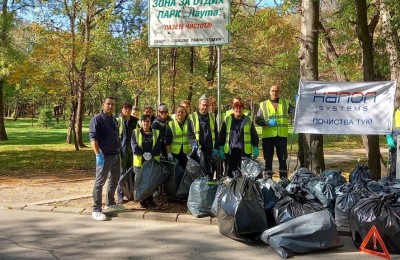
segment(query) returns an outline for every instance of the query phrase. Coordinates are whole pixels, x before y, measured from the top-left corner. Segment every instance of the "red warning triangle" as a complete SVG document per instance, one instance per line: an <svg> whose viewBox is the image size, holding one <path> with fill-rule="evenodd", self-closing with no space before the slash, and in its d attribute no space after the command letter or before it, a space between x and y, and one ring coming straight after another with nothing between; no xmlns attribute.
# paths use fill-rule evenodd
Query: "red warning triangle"
<svg viewBox="0 0 400 260"><path fill-rule="evenodd" d="M373 225L369 231L367 235L363 241L359 249L360 251L387 259L391 259L391 258L387 249L375 225ZM373 241L374 249L377 249L376 243L377 239L380 246L383 251L383 253L368 249L365 248L368 243L371 239L372 237Z"/></svg>

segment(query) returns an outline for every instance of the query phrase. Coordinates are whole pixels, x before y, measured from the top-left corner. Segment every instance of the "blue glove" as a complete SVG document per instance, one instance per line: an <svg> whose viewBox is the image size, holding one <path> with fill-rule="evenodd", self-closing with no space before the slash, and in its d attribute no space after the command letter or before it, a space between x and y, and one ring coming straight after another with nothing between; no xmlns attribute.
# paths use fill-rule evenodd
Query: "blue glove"
<svg viewBox="0 0 400 260"><path fill-rule="evenodd" d="M220 159L224 160L225 158L224 147L222 146L220 146L218 150L218 154ZM214 150L216 150L215 148Z"/></svg>
<svg viewBox="0 0 400 260"><path fill-rule="evenodd" d="M212 151L212 155L213 157L217 157L218 155L218 150L217 149L213 149Z"/></svg>
<svg viewBox="0 0 400 260"><path fill-rule="evenodd" d="M256 146L254 146L253 149L253 158L256 159L258 158L259 154L259 148Z"/></svg>
<svg viewBox="0 0 400 260"><path fill-rule="evenodd" d="M104 155L101 153L97 154L96 155L96 166L99 167L103 167L104 165Z"/></svg>
<svg viewBox="0 0 400 260"><path fill-rule="evenodd" d="M387 145L391 148L396 148L396 143L392 135L389 134L387 135L386 136Z"/></svg>
<svg viewBox="0 0 400 260"><path fill-rule="evenodd" d="M269 120L268 120L267 124L270 126L276 126L277 124L276 120L273 118Z"/></svg>

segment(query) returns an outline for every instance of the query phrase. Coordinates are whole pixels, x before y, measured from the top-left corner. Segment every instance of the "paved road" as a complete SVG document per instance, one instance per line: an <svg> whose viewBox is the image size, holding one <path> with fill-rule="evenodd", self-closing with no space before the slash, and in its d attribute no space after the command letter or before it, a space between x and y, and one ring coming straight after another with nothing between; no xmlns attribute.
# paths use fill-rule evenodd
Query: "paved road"
<svg viewBox="0 0 400 260"><path fill-rule="evenodd" d="M250 245L238 242L222 236L218 233L218 226L208 225L176 223L146 220L139 220L116 218L106 222L96 222L88 216L81 215L35 212L29 212L18 210L0 210L0 259L155 259L159 258L166 259L201 259L205 258L214 259L279 259L278 255L268 246L263 244ZM295 259L379 259L357 251L349 237L341 237L344 247L326 252L296 256Z"/></svg>

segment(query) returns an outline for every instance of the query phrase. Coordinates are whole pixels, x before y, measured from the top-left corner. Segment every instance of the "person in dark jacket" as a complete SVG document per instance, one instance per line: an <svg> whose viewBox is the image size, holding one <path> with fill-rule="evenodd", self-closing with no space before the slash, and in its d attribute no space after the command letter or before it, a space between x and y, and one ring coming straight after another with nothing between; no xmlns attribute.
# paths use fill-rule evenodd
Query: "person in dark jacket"
<svg viewBox="0 0 400 260"><path fill-rule="evenodd" d="M210 103L207 95L203 94L199 100L199 110L192 114L192 119L194 127L195 135L197 141L199 145L199 149L203 152L204 158L204 164L203 173L211 179L214 179L215 164L213 161L218 155L217 144L218 146L218 131L216 123L216 118L214 114L209 112Z"/></svg>
<svg viewBox="0 0 400 260"><path fill-rule="evenodd" d="M186 109L182 106L178 106L176 110L175 119L168 122L165 135L165 141L167 153L167 159L170 161L177 159L182 168L185 169L188 160L187 155L191 150L197 150L197 142L194 135L193 125L191 120L188 117Z"/></svg>
<svg viewBox="0 0 400 260"><path fill-rule="evenodd" d="M147 161L153 158L156 160L160 161L160 153L162 141L160 135L159 130L153 129L151 127L151 121L149 115L141 115L141 128L134 130L131 141L132 149L134 156L133 161L134 173L137 174L141 168L145 159ZM148 207L154 205L153 200L153 195L139 202L144 207Z"/></svg>
<svg viewBox="0 0 400 260"><path fill-rule="evenodd" d="M112 97L107 97L103 103L103 111L99 114L93 117L90 123L89 136L93 149L96 155L96 173L95 182L93 190L93 200L94 200L92 216L93 219L102 221L107 220L107 216L102 213L102 190L108 176L109 177L106 200L106 208L120 210L124 209L123 207L115 204L114 196L118 183L120 172L120 158L119 154L120 150L120 141L118 135L118 126L117 121L113 115L115 111L115 99Z"/></svg>
<svg viewBox="0 0 400 260"><path fill-rule="evenodd" d="M163 141L163 142L161 150L161 155L165 158L167 158L167 153L164 141L165 133L167 125L170 120L168 108L165 103L161 103L158 108L158 115L154 121L152 121L151 129L155 129L160 131L161 140Z"/></svg>
<svg viewBox="0 0 400 260"><path fill-rule="evenodd" d="M258 149L259 140L258 135L253 122L250 117L244 114L244 103L240 100L233 103L233 113L227 116L222 124L219 139L219 156L222 160L226 158L226 163L227 175L232 178L235 174L236 171L240 169L241 161L241 157L251 157L251 154L256 159L259 155L259 147Z"/></svg>
<svg viewBox="0 0 400 260"><path fill-rule="evenodd" d="M121 166L120 177L122 177L126 172L133 164L133 155L131 143L131 139L133 131L137 128L138 124L138 119L132 116L131 117L132 105L128 103L124 103L121 109L121 116L117 118L119 134L119 137L121 141L121 147L120 154ZM118 185L117 191L118 197L118 204L123 204L123 194L121 189Z"/></svg>

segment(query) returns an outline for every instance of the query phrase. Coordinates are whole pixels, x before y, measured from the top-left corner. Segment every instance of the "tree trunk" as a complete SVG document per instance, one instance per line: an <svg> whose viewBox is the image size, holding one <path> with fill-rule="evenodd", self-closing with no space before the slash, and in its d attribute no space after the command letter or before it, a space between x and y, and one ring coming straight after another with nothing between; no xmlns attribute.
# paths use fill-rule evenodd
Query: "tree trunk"
<svg viewBox="0 0 400 260"><path fill-rule="evenodd" d="M78 91L77 102L76 114L75 121L75 127L76 141L80 149L87 146L83 143L83 138L82 129L84 114L84 91L82 87L80 86Z"/></svg>
<svg viewBox="0 0 400 260"><path fill-rule="evenodd" d="M5 129L4 112L4 105L3 88L4 80L2 79L0 79L0 141L3 141L8 140L7 134Z"/></svg>
<svg viewBox="0 0 400 260"><path fill-rule="evenodd" d="M389 58L391 75L391 80L397 80L396 93L396 107L400 105L400 43L399 32L397 28L392 25L391 20L393 19L393 15L390 11L390 9L387 5L386 1L381 1L380 6L382 21L382 27L384 36L386 40L386 50L389 54Z"/></svg>
<svg viewBox="0 0 400 260"><path fill-rule="evenodd" d="M356 30L360 44L362 49L362 53L363 75L364 81L374 81L374 71L373 48L373 34L377 23L379 19L379 13L378 11L372 19L370 24L368 24L367 12L368 12L367 4L365 0L354 0L356 8ZM381 173L380 155L379 142L379 135L368 135L367 138L363 137L363 141L367 142L368 152L367 150L368 158L368 164L370 171L372 179L376 180L380 179Z"/></svg>
<svg viewBox="0 0 400 260"><path fill-rule="evenodd" d="M194 47L190 47L190 73L193 79L194 73ZM191 103L193 96L194 89L193 91L194 86L194 82L191 82L189 86L188 96L187 100L188 99Z"/></svg>
<svg viewBox="0 0 400 260"><path fill-rule="evenodd" d="M303 0L301 7L301 37L299 54L300 68L300 79L318 81L318 39L319 17L319 7L320 3L319 0ZM300 134L299 139L299 152L298 157L301 165L308 168L316 173L321 173L325 168L323 149L323 136L318 134Z"/></svg>

